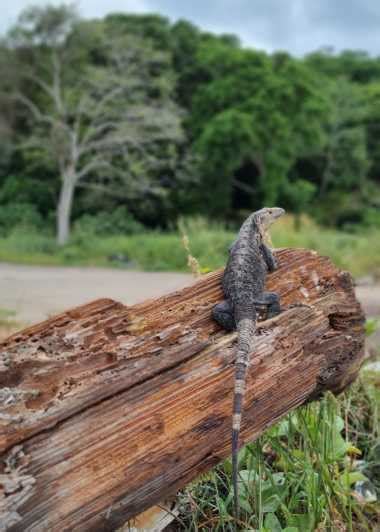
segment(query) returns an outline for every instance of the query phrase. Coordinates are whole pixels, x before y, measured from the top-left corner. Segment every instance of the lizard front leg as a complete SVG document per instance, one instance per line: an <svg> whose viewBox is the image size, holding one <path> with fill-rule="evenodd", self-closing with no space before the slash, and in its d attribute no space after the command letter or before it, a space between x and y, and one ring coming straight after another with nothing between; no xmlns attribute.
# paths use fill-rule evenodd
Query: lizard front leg
<svg viewBox="0 0 380 532"><path fill-rule="evenodd" d="M275 258L273 253L270 248L263 243L261 245L261 252L268 269L269 272L273 272L277 269L278 265L276 258Z"/></svg>

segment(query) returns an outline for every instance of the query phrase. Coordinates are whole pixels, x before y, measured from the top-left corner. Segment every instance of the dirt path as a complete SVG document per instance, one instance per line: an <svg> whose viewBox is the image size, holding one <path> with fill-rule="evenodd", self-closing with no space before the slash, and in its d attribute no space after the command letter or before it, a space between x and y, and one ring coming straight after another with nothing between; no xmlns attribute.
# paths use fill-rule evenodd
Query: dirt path
<svg viewBox="0 0 380 532"><path fill-rule="evenodd" d="M89 268L35 267L0 263L0 308L15 311L15 319L24 324L34 323L65 310L98 298L107 297L120 301L125 304L131 304L172 291L192 282L192 277L186 274L172 273L149 273L111 269Z"/></svg>
<svg viewBox="0 0 380 532"><path fill-rule="evenodd" d="M171 273L150 273L112 269L86 268L42 267L16 265L0 263L0 309L7 309L15 311L17 320L26 324L40 321L50 316L70 308L100 297L109 297L127 304L132 304L180 288L192 282L192 278L189 274ZM380 316L380 285L357 287L357 294L368 316Z"/></svg>

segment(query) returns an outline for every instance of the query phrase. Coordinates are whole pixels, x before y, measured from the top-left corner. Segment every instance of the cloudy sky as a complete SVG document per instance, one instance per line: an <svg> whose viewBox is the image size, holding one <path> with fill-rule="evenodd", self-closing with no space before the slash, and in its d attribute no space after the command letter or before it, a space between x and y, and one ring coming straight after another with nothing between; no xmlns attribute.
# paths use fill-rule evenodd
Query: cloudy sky
<svg viewBox="0 0 380 532"><path fill-rule="evenodd" d="M325 46L332 46L337 50L350 48L364 50L380 56L380 0L80 0L77 2L81 14L86 17L100 17L109 12L156 12L167 16L171 19L185 18L208 30L220 33L236 33L244 44L271 51L281 49L300 55ZM19 12L26 6L30 4L31 0L0 0L1 6L0 32L4 32L15 20ZM33 4L46 5L46 0L34 0ZM62 3L58 0L53 0L49 3Z"/></svg>

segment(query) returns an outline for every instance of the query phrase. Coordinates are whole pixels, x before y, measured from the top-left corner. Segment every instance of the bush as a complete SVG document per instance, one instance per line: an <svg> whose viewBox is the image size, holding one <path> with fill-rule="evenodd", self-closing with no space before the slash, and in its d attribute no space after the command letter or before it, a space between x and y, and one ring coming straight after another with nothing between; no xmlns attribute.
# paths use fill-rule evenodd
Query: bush
<svg viewBox="0 0 380 532"><path fill-rule="evenodd" d="M43 224L42 217L34 205L27 203L9 203L0 206L0 234L4 236L10 234L11 231L17 227L21 227L25 229L41 228Z"/></svg>
<svg viewBox="0 0 380 532"><path fill-rule="evenodd" d="M140 233L144 228L124 206L120 206L110 212L100 212L96 215L91 215L85 214L74 223L74 235L88 234L101 236L118 235L130 235Z"/></svg>
<svg viewBox="0 0 380 532"><path fill-rule="evenodd" d="M365 226L369 227L373 227L380 228L380 209L372 207L365 210L363 222Z"/></svg>
<svg viewBox="0 0 380 532"><path fill-rule="evenodd" d="M133 264L138 268L151 271L190 271L187 265L189 253L196 258L203 273L223 266L226 262L230 245L236 237L236 230L232 231L215 224L208 224L203 218L185 218L180 221L178 230L169 232L147 231L133 235L114 235L104 236L82 231L77 227L69 244L63 248L58 248L53 235L39 229L27 230L20 226L15 227L7 237L0 237L0 261L17 262L39 264L67 264L101 266ZM350 233L333 230L323 229L306 216L300 216L300 231L294 231L294 218L288 215L272 227L271 234L274 247L297 247L313 249L324 255L328 255L338 267L349 270L354 276L373 275L380 278L379 230L373 227L359 232ZM188 236L190 252L184 247L183 234Z"/></svg>
<svg viewBox="0 0 380 532"><path fill-rule="evenodd" d="M23 225L17 225L10 232L6 239L6 245L2 247L8 247L14 251L23 255L44 254L51 255L57 252L57 246L54 238L38 229L36 227L32 228L28 227L27 231Z"/></svg>
<svg viewBox="0 0 380 532"><path fill-rule="evenodd" d="M239 524L233 518L233 495L231 483L231 459L226 460L212 471L194 481L179 493L180 510L178 530L258 530L268 532L282 531L295 532L318 530L372 530L371 525L375 525L377 510L375 503L358 496L357 488L364 482L371 487L372 492L376 491L378 439L377 409L373 394L376 386L362 380L355 384L337 399L328 393L320 402L315 402L287 415L284 419L264 433L257 441L242 448L239 453L239 500L241 511Z"/></svg>

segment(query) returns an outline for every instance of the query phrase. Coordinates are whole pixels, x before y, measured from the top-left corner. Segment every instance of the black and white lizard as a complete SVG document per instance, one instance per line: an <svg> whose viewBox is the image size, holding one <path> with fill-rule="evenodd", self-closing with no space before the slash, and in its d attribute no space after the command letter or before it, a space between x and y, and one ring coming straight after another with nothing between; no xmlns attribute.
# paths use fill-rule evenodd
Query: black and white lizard
<svg viewBox="0 0 380 532"><path fill-rule="evenodd" d="M256 310L265 307L267 311L267 319L276 315L280 312L280 304L278 294L271 292L264 292L267 271L272 272L277 268L276 260L270 249L265 243L265 234L270 225L285 213L283 208L264 208L251 214L242 225L237 238L231 247L228 261L223 275L222 284L225 300L214 307L212 313L215 320L227 331L237 329L238 335L237 352L235 366L235 382L233 404L232 429L232 461L235 517L238 517L239 510L238 495L238 456L239 438L246 373L256 328Z"/></svg>

